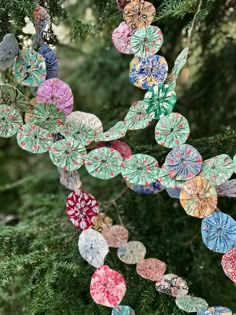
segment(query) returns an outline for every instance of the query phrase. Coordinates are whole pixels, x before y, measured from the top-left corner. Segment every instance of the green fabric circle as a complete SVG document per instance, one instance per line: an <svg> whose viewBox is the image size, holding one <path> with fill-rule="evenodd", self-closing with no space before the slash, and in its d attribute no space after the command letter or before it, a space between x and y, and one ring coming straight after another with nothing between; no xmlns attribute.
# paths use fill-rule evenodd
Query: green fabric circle
<svg viewBox="0 0 236 315"><path fill-rule="evenodd" d="M79 141L71 137L68 137L68 138L55 142L51 148L49 154L53 164L62 169L70 172L80 168L84 163L85 157L86 159L86 151L85 147L81 145Z"/></svg>
<svg viewBox="0 0 236 315"><path fill-rule="evenodd" d="M141 185L148 185L152 183L156 182L160 169L158 166L158 163L156 159L148 155L144 154L136 154L131 156L131 157L124 160L124 167L122 171L122 175L126 181L132 184Z"/></svg>
<svg viewBox="0 0 236 315"><path fill-rule="evenodd" d="M21 116L18 111L14 108L9 106L4 105L0 105L0 137L7 138L8 138L16 134L19 129L23 124L23 121Z"/></svg>
<svg viewBox="0 0 236 315"><path fill-rule="evenodd" d="M142 57L148 57L153 55L157 53L161 47L163 43L163 35L160 29L156 26L146 26L148 27L143 27L138 29L132 36L130 42L133 53L134 52L135 56Z"/></svg>
<svg viewBox="0 0 236 315"><path fill-rule="evenodd" d="M103 142L116 140L126 136L127 131L127 127L123 121L119 121L112 127L107 131L104 133L100 133L96 135L95 140L97 142Z"/></svg>
<svg viewBox="0 0 236 315"><path fill-rule="evenodd" d="M81 145L86 146L87 146L93 142L95 138L94 136L94 132L91 128L84 124L80 122L67 122L64 126L60 132L60 134L64 136L65 138L70 137L72 137L79 141Z"/></svg>
<svg viewBox="0 0 236 315"><path fill-rule="evenodd" d="M179 309L183 310L188 313L196 312L204 310L207 310L208 306L208 303L203 299L198 297L194 297L187 295L186 295L183 297L177 298L175 301Z"/></svg>
<svg viewBox="0 0 236 315"><path fill-rule="evenodd" d="M148 105L147 109L147 113L153 118L158 120L159 118L167 115L172 112L173 109L177 100L176 94L173 89L173 88L166 84L160 84L149 89L149 90L145 95L144 99L144 103Z"/></svg>
<svg viewBox="0 0 236 315"><path fill-rule="evenodd" d="M174 178L170 177L164 163L164 165L160 169L160 171L157 180L164 186L167 188L172 188L176 189L177 188L181 188L182 186L186 181L177 180Z"/></svg>
<svg viewBox="0 0 236 315"><path fill-rule="evenodd" d="M42 129L35 125L29 124L25 124L18 132L17 136L17 140L18 144L22 149L35 154L39 153L43 153L49 151L53 143L54 138L53 135L46 130Z"/></svg>
<svg viewBox="0 0 236 315"><path fill-rule="evenodd" d="M233 158L233 161L234 173L236 173L236 153Z"/></svg>
<svg viewBox="0 0 236 315"><path fill-rule="evenodd" d="M139 102L133 104L130 108L124 120L124 121L126 125L129 130L137 130L146 128L152 121L152 119L147 112L147 104L146 104L142 101L137 101Z"/></svg>
<svg viewBox="0 0 236 315"><path fill-rule="evenodd" d="M202 168L200 175L206 179L210 181L215 185L220 185L227 181L232 175L234 171L233 162L231 158L227 155L225 154L221 154L210 159L203 161Z"/></svg>
<svg viewBox="0 0 236 315"><path fill-rule="evenodd" d="M30 102L18 89L11 85L7 84L0 84L0 104L4 104L9 106L13 106L18 108L23 111L26 111L27 109L30 104Z"/></svg>
<svg viewBox="0 0 236 315"><path fill-rule="evenodd" d="M158 144L168 148L172 148L177 145L182 144L184 144L188 138L190 133L190 129L189 124L186 118L178 113L170 113L170 114L166 116L161 118L157 124L155 130L155 138Z"/></svg>
<svg viewBox="0 0 236 315"><path fill-rule="evenodd" d="M51 132L56 132L60 131L63 127L66 119L64 112L57 107L53 104L38 103L34 108L31 113L32 114L32 118L29 122L38 126Z"/></svg>
<svg viewBox="0 0 236 315"><path fill-rule="evenodd" d="M89 174L94 177L106 180L114 177L121 173L122 165L123 160L119 152L111 148L108 148L104 147L102 148L96 149L90 152L87 156L85 163L86 168Z"/></svg>

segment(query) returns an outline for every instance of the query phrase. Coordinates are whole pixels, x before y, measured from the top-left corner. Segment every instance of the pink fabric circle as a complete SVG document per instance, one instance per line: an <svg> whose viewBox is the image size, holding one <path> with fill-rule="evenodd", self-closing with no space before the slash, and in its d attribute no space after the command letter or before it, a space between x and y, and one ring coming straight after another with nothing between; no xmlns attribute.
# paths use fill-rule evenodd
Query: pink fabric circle
<svg viewBox="0 0 236 315"><path fill-rule="evenodd" d="M107 142L101 142L97 144L97 148L106 147L108 147L117 150L121 155L123 159L123 160L129 158L132 154L132 152L129 146L125 143L119 140L113 140L115 141Z"/></svg>
<svg viewBox="0 0 236 315"><path fill-rule="evenodd" d="M37 102L50 103L54 104L63 111L67 115L71 113L73 109L73 95L70 86L61 80L57 78L53 78L48 80L47 80L39 86L37 93Z"/></svg>
<svg viewBox="0 0 236 315"><path fill-rule="evenodd" d="M130 42L131 36L132 36L134 32L125 22L121 22L119 26L113 31L112 36L112 40L114 45L119 52L126 54L134 54L134 53L131 47Z"/></svg>

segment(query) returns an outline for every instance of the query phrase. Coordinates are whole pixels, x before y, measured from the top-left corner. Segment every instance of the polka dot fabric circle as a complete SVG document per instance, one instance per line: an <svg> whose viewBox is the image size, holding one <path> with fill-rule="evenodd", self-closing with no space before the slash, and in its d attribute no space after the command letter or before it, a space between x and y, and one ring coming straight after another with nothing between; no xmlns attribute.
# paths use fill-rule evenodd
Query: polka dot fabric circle
<svg viewBox="0 0 236 315"><path fill-rule="evenodd" d="M114 177L121 173L122 165L123 160L119 152L113 149L109 148L100 148L92 151L88 154L85 163L86 168L88 172L91 176L106 180Z"/></svg>
<svg viewBox="0 0 236 315"><path fill-rule="evenodd" d="M129 79L131 83L138 87L142 89L147 90L156 85L161 84L166 80L168 71L168 65L164 57L158 55L154 55L146 58L142 58L134 57L130 64L130 68Z"/></svg>
<svg viewBox="0 0 236 315"><path fill-rule="evenodd" d="M160 118L169 114L172 112L177 100L176 94L172 88L169 85L165 84L160 84L160 85L150 88L148 92L146 93L144 98L144 102L147 106L147 114L148 114L154 119L160 119Z"/></svg>
<svg viewBox="0 0 236 315"><path fill-rule="evenodd" d="M114 308L113 307L112 314L110 315L135 315L135 314L134 310L130 307L128 306L120 305L118 306Z"/></svg>
<svg viewBox="0 0 236 315"><path fill-rule="evenodd" d="M214 306L216 307L211 307L206 310L200 311L197 312L197 315L232 315L232 311L229 309L225 307L219 306Z"/></svg>
<svg viewBox="0 0 236 315"><path fill-rule="evenodd" d="M123 11L123 17L126 23L134 30L138 28L145 27L151 24L156 13L156 10L152 3L142 0L132 0L131 2L126 5Z"/></svg>
<svg viewBox="0 0 236 315"><path fill-rule="evenodd" d="M230 216L224 213L217 211L212 214L212 215L207 217L203 219L201 229L202 239L207 248L215 252L221 253L225 253L235 247L236 241L236 221Z"/></svg>
<svg viewBox="0 0 236 315"><path fill-rule="evenodd" d="M236 283L236 247L234 248L233 248L229 251L224 254L222 258L221 263L223 269L226 275L235 283Z"/></svg>
<svg viewBox="0 0 236 315"><path fill-rule="evenodd" d="M125 136L127 131L127 127L123 121L119 121L112 127L107 131L103 133L97 134L95 138L95 141L98 142L107 141L111 141L119 139Z"/></svg>
<svg viewBox="0 0 236 315"><path fill-rule="evenodd" d="M203 299L198 297L194 297L187 295L186 296L178 298L175 301L178 308L188 313L197 312L202 310L206 310L208 307L208 306L207 302Z"/></svg>
<svg viewBox="0 0 236 315"><path fill-rule="evenodd" d="M236 173L236 153L233 158L233 161L234 173Z"/></svg>
<svg viewBox="0 0 236 315"><path fill-rule="evenodd" d="M210 159L203 161L202 167L201 176L212 182L212 183L216 185L220 185L227 181L232 175L234 171L233 168L233 162L231 158L227 155L225 154L221 154Z"/></svg>
<svg viewBox="0 0 236 315"><path fill-rule="evenodd" d="M157 181L151 184L146 186L144 185L135 185L127 182L127 186L132 190L137 193L148 195L156 194L164 190L166 188L162 185L161 185L159 181Z"/></svg>
<svg viewBox="0 0 236 315"><path fill-rule="evenodd" d="M158 162L152 157L148 155L142 154L137 154L133 155L124 161L124 167L122 171L122 175L126 181L132 184L141 185L148 185L152 183L156 182L158 175L159 171Z"/></svg>
<svg viewBox="0 0 236 315"><path fill-rule="evenodd" d="M72 137L79 141L81 145L86 146L87 146L93 142L95 137L94 136L94 131L89 127L81 123L71 122L67 122L63 127L61 131L60 132L65 138L70 137Z"/></svg>
<svg viewBox="0 0 236 315"><path fill-rule="evenodd" d="M180 297L186 296L188 292L188 288L187 284L184 279L174 274L166 274L159 280L157 280L156 285L156 290L160 293L169 295L177 298Z"/></svg>
<svg viewBox="0 0 236 315"><path fill-rule="evenodd" d="M43 83L46 79L46 65L44 57L32 49L28 48L23 50L22 50L16 59L14 64L13 71L14 77L17 82L25 86L33 87L37 87Z"/></svg>
<svg viewBox="0 0 236 315"><path fill-rule="evenodd" d="M130 28L125 22L121 22L119 26L113 31L112 36L112 40L115 47L118 51L124 54L134 54L133 50L132 50L130 42L131 38L132 35L134 31L130 29Z"/></svg>
<svg viewBox="0 0 236 315"><path fill-rule="evenodd" d="M116 271L111 269L107 266L102 266L97 269L92 276L90 287L90 293L95 303L98 304L109 307L115 307L119 305L123 298L125 294L126 290L126 284L124 279L122 275Z"/></svg>
<svg viewBox="0 0 236 315"><path fill-rule="evenodd" d="M66 202L66 212L70 220L75 227L81 230L85 230L91 227L99 213L99 205L95 198L93 196L86 192L82 190L76 190L78 191L74 191L67 197Z"/></svg>
<svg viewBox="0 0 236 315"><path fill-rule="evenodd" d="M148 280L156 282L158 280L163 276L166 270L166 264L163 262L157 259L153 258L147 258L149 259L145 259L138 262L136 268L137 273L143 278Z"/></svg>
<svg viewBox="0 0 236 315"><path fill-rule="evenodd" d="M38 153L43 153L49 151L51 147L53 144L53 138L54 140L53 134L50 134L49 132L34 125L28 124L24 124L20 129L17 134L17 142L18 144L22 149L35 154Z"/></svg>
<svg viewBox="0 0 236 315"><path fill-rule="evenodd" d="M49 153L52 163L58 167L63 169L67 171L73 171L80 168L84 163L84 159L86 158L86 151L85 147L80 145L79 141L78 141L73 138L69 138L61 140L60 140L53 144Z"/></svg>
<svg viewBox="0 0 236 315"><path fill-rule="evenodd" d="M124 227L120 225L114 225L110 227L103 230L102 233L102 234L107 241L109 246L109 247L118 248L124 244L128 242L128 230Z"/></svg>
<svg viewBox="0 0 236 315"><path fill-rule="evenodd" d="M7 138L8 138L16 134L19 129L23 124L23 121L21 116L17 110L13 107L4 105L0 105L0 137Z"/></svg>
<svg viewBox="0 0 236 315"><path fill-rule="evenodd" d="M165 166L167 170L170 177L174 178L177 180L188 180L198 175L201 169L202 163L202 158L199 152L193 147L191 145L183 144L184 145L179 145L173 148L167 156L165 162Z"/></svg>
<svg viewBox="0 0 236 315"><path fill-rule="evenodd" d="M217 194L215 186L210 182L206 180L200 176L197 176L184 183L181 189L180 196L180 202L182 206L188 215L200 218L206 217L212 214L215 210L217 206Z"/></svg>
<svg viewBox="0 0 236 315"><path fill-rule="evenodd" d="M146 105L143 101L139 101L136 103L132 104L124 120L124 121L126 125L129 130L137 130L146 128L147 126L151 124L152 120L152 119L147 113L147 103Z"/></svg>
<svg viewBox="0 0 236 315"><path fill-rule="evenodd" d="M178 189L182 187L182 185L187 181L181 181L171 177L170 176L166 167L164 163L160 169L157 180L165 187L168 188Z"/></svg>
<svg viewBox="0 0 236 315"><path fill-rule="evenodd" d="M144 245L141 242L137 241L131 241L127 243L118 248L117 254L120 260L125 263L128 264L136 264L140 261L143 260L146 254L146 249Z"/></svg>
<svg viewBox="0 0 236 315"><path fill-rule="evenodd" d="M60 109L67 115L71 113L73 109L73 96L72 91L69 85L64 82L63 81L56 78L52 78L52 79L47 80L42 84L39 87L37 91L37 101L39 102L46 103L50 103L54 104Z"/></svg>
<svg viewBox="0 0 236 315"><path fill-rule="evenodd" d="M156 53L161 47L163 43L163 35L160 29L156 26L148 26L139 29L132 35L130 43L135 56L143 58L151 56L156 54Z"/></svg>
<svg viewBox="0 0 236 315"><path fill-rule="evenodd" d="M101 142L97 144L97 148L100 148L105 147L113 149L119 152L121 155L123 159L129 158L132 154L132 152L130 148L127 144L123 142L118 140L113 140L115 141L107 142Z"/></svg>
<svg viewBox="0 0 236 315"><path fill-rule="evenodd" d="M190 130L188 122L186 118L178 113L172 113L164 117L162 117L157 124L155 130L155 138L158 144L168 148L172 148L177 145L184 144L188 138L190 133Z"/></svg>

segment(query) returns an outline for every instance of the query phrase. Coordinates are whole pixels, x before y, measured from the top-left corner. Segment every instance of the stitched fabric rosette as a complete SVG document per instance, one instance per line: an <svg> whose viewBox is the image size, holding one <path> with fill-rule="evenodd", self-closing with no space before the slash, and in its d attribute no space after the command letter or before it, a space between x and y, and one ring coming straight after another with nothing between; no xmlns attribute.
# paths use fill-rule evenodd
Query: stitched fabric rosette
<svg viewBox="0 0 236 315"><path fill-rule="evenodd" d="M115 47L118 51L124 54L134 54L133 50L132 50L130 42L131 38L131 37L134 32L125 22L121 22L119 26L113 31L112 36L112 40Z"/></svg>
<svg viewBox="0 0 236 315"><path fill-rule="evenodd" d="M4 105L0 105L0 136L4 138L7 138L11 137L16 134L19 129L23 124L23 121L21 116L19 112L14 108L10 106Z"/></svg>
<svg viewBox="0 0 236 315"><path fill-rule="evenodd" d="M5 35L3 40L0 44L0 71L3 71L7 69L12 67L14 63L15 57L18 55L19 51L19 45L17 39L16 41L15 35L10 33Z"/></svg>

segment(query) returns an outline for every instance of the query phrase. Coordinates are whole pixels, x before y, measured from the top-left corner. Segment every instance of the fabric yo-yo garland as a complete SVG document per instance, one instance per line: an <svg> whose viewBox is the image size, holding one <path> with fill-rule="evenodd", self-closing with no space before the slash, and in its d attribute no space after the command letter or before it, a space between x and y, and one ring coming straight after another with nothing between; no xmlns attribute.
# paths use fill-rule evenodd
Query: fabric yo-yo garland
<svg viewBox="0 0 236 315"><path fill-rule="evenodd" d="M174 90L179 73L187 61L188 47L184 48L177 58L173 68L168 76L168 66L164 57L156 54L160 49L164 41L162 33L158 26L151 26L156 10L150 2L142 0L117 0L119 8L123 13L124 21L114 30L112 37L114 45L122 54L135 54L130 66L130 82L139 88L147 90L145 97L132 105L124 119L105 132L100 120L93 114L73 111L73 95L69 86L57 78L58 64L53 50L44 42L43 34L50 20L47 12L43 7L37 6L34 13L38 46L37 51L27 47L19 52L19 46L14 34L7 34L0 46L0 71L13 67L13 74L17 83L35 88L36 98L29 102L15 87L5 84L0 85L0 136L6 138L16 135L19 147L35 154L48 152L52 162L58 168L61 184L73 192L66 198L66 214L75 227L82 231L79 237L78 247L81 255L89 264L96 268L91 280L90 292L95 303L112 308L112 314L135 315L134 310L130 306L120 305L126 291L125 279L120 273L104 265L110 247L117 248L117 256L123 263L136 265L136 270L140 277L154 282L157 292L174 297L177 307L186 312L194 312L200 315L232 315L232 311L227 308L219 306L209 307L205 300L188 294L189 290L187 282L176 274L166 273L167 265L156 258L146 258L146 248L140 241L130 240L128 230L122 225L112 225L113 221L103 213L99 213L99 204L93 196L81 189L81 182L78 170L84 165L91 176L105 180L112 178L121 174L129 188L136 192L144 194L156 194L165 189L172 198L180 198L180 203L188 215L203 219L201 231L203 242L210 250L224 254L221 262L224 272L232 281L236 283L236 220L217 209L218 196L236 197L236 187L235 180L230 178L236 170L236 155L232 158L224 153L204 161L197 149L186 143L190 133L189 125L187 119L173 110L178 98ZM156 143L170 149L165 161L161 167L156 159L151 156L141 153L133 155L128 145L118 139L125 137L127 131L145 129L154 119L158 120L155 130Z"/></svg>

